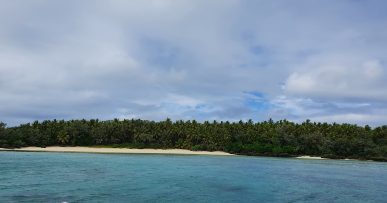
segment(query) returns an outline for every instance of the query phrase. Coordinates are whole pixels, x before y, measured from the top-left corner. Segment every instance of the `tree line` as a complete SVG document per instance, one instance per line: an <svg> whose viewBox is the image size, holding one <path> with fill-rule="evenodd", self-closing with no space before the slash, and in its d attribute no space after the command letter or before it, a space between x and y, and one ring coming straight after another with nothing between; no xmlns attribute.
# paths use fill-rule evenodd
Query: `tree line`
<svg viewBox="0 0 387 203"><path fill-rule="evenodd" d="M245 121L233 122L224 122L212 121L198 122L194 120L182 121L172 121L168 119L160 122L136 119L101 121L97 119L85 120L49 120L24 124L14 127L8 127L0 121L0 148L15 148L29 146L93 146L142 148L176 148L194 150L223 151L243 155L266 156L294 156L303 155L320 156L330 158L345 158L366 159L382 161L387 161L387 125L373 128L366 126L361 126L350 124L345 124L312 122L308 120L302 123L296 123L285 120L276 121L270 120L262 122Z"/></svg>

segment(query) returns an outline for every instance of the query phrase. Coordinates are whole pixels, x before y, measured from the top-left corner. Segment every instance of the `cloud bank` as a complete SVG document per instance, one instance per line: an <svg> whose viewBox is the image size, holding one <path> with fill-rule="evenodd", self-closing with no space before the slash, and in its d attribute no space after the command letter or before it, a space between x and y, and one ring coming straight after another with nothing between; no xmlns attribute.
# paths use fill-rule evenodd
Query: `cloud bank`
<svg viewBox="0 0 387 203"><path fill-rule="evenodd" d="M258 122L269 118L299 121L307 119L319 121L380 125L387 123L387 26L387 15L384 10L386 3L382 1L266 1L206 1L202 0L192 1L155 0L149 1L57 1L37 0L27 1L16 0L12 1L1 1L0 16L0 120L11 125L45 119L97 118L104 119L120 118L165 119L229 120L252 119Z"/></svg>

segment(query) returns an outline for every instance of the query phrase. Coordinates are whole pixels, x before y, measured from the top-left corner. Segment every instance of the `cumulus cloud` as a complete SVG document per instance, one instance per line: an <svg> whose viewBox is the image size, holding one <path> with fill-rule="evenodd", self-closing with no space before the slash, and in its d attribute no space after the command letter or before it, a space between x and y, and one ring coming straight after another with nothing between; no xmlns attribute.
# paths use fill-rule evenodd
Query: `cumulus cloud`
<svg viewBox="0 0 387 203"><path fill-rule="evenodd" d="M302 72L295 72L290 75L285 82L284 89L287 94L304 96L305 97L342 100L351 99L366 101L385 101L387 98L387 83L385 82L387 75L384 70L386 68L382 66L381 62L377 60L370 60L359 64L348 63L344 65L311 65Z"/></svg>
<svg viewBox="0 0 387 203"><path fill-rule="evenodd" d="M387 84L386 56L387 36L385 2L342 1L338 2L310 1L220 1L172 1L168 0L136 1L57 1L35 0L28 1L1 1L0 15L0 120L13 125L24 122L46 119L96 118L105 119L120 118L171 119L226 120L253 119L258 121L270 118L278 119L287 118L296 121L310 119L345 122L384 124L387 120L382 114L387 108L385 104Z"/></svg>

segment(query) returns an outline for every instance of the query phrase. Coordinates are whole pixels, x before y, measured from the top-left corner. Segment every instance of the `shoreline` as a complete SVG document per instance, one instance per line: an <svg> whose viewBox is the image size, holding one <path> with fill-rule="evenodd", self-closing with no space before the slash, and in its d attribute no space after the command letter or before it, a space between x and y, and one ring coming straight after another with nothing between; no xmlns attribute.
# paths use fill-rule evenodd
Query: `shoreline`
<svg viewBox="0 0 387 203"><path fill-rule="evenodd" d="M182 155L204 155L227 156L234 156L236 155L225 152L219 151L194 151L183 149L142 149L120 148L108 148L86 147L69 147L51 146L43 148L39 147L28 147L18 148L12 149L0 148L0 151L8 151L31 152L57 152L80 153L93 153L116 154L161 154Z"/></svg>
<svg viewBox="0 0 387 203"><path fill-rule="evenodd" d="M320 160L329 159L327 158L320 157L316 156L312 156L305 155L301 156L298 156L294 158L301 159L305 159L316 160Z"/></svg>
<svg viewBox="0 0 387 203"><path fill-rule="evenodd" d="M146 148L142 149L134 148L121 148L99 147L88 147L78 146L74 147L70 146L50 146L45 148L39 147L33 147L11 148L0 148L0 152L2 151L19 152L47 152L70 153L84 153L107 154L151 154L174 155L199 155L222 156L239 156L242 154L232 154L227 152L219 151L195 151L184 149L160 149ZM340 159L335 159L316 156L302 155L297 156L283 157L279 158L290 158L302 160L333 160L356 161L375 161L373 160L349 159L350 158ZM277 156L263 156L259 155L258 157L279 157ZM249 156L248 154L243 156Z"/></svg>

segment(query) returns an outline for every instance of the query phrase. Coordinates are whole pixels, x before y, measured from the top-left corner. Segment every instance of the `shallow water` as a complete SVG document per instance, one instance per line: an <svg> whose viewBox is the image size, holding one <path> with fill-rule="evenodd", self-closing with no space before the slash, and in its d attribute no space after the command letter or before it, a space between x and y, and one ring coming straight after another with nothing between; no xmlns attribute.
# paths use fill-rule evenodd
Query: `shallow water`
<svg viewBox="0 0 387 203"><path fill-rule="evenodd" d="M387 163L358 161L318 160L302 160L296 159L231 156L156 155L102 154L67 153L7 152L0 152L0 202L174 202L387 202Z"/></svg>

